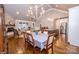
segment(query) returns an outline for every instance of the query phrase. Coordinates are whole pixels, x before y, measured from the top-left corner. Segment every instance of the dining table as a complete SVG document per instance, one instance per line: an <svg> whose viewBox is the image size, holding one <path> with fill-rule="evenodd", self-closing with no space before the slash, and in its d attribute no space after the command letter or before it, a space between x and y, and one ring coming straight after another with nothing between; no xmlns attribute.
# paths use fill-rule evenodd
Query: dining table
<svg viewBox="0 0 79 59"><path fill-rule="evenodd" d="M34 39L35 45L35 47L39 47L41 51L42 50L44 49L48 38L48 34L44 33L41 33L33 32L32 35Z"/></svg>

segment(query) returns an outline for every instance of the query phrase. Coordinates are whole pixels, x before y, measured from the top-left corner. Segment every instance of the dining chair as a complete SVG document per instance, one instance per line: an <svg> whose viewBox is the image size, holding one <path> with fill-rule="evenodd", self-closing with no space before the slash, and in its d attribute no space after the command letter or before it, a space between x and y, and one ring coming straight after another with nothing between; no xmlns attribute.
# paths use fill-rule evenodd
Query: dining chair
<svg viewBox="0 0 79 59"><path fill-rule="evenodd" d="M49 34L45 47L46 53L48 54L50 49L52 49L52 54L53 52L53 48L54 38L54 34L50 35Z"/></svg>
<svg viewBox="0 0 79 59"><path fill-rule="evenodd" d="M48 31L44 31L44 34L48 34Z"/></svg>
<svg viewBox="0 0 79 59"><path fill-rule="evenodd" d="M35 53L35 47L34 40L32 34L27 33L28 37L27 38L27 43L29 43L33 48L33 53Z"/></svg>
<svg viewBox="0 0 79 59"><path fill-rule="evenodd" d="M29 30L25 31L30 34L32 32Z"/></svg>
<svg viewBox="0 0 79 59"><path fill-rule="evenodd" d="M24 34L21 32L19 32L18 38L21 39L25 38L24 37Z"/></svg>

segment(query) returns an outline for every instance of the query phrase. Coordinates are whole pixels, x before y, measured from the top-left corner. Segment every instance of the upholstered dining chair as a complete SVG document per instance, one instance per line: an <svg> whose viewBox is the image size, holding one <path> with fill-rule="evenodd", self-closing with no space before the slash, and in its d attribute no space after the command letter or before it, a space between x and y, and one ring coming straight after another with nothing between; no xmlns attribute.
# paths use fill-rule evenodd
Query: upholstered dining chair
<svg viewBox="0 0 79 59"><path fill-rule="evenodd" d="M44 34L48 34L48 31L44 31Z"/></svg>
<svg viewBox="0 0 79 59"><path fill-rule="evenodd" d="M27 38L27 43L29 43L33 48L33 53L35 53L35 47L34 40L32 34L27 33L28 37Z"/></svg>
<svg viewBox="0 0 79 59"><path fill-rule="evenodd" d="M45 47L46 52L48 55L50 48L52 51L53 54L53 48L54 38L54 34L50 35L49 34Z"/></svg>

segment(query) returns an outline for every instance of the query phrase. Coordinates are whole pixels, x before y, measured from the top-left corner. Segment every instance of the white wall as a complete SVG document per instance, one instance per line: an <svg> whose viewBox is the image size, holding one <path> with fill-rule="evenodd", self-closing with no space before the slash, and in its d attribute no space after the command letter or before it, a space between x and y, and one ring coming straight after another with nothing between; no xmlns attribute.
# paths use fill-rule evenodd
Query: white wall
<svg viewBox="0 0 79 59"><path fill-rule="evenodd" d="M71 44L77 46L79 46L79 6L75 7L74 7L70 9L69 10L69 29L68 36L68 40L70 43Z"/></svg>
<svg viewBox="0 0 79 59"><path fill-rule="evenodd" d="M49 30L54 30L55 28L54 23L54 19L53 21L49 21L49 20L45 18L40 21L41 25L49 28Z"/></svg>

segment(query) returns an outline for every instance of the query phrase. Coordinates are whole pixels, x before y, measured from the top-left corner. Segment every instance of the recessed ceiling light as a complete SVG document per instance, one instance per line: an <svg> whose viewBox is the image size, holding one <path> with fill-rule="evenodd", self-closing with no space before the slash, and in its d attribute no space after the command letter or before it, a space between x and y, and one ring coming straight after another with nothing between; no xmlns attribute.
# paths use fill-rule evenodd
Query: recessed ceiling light
<svg viewBox="0 0 79 59"><path fill-rule="evenodd" d="M28 14L25 16L30 16Z"/></svg>
<svg viewBox="0 0 79 59"><path fill-rule="evenodd" d="M35 8L38 8L37 4L36 6L35 4Z"/></svg>
<svg viewBox="0 0 79 59"><path fill-rule="evenodd" d="M28 8L30 9L31 10L32 10L32 6Z"/></svg>
<svg viewBox="0 0 79 59"><path fill-rule="evenodd" d="M57 7L58 7L58 5L54 5Z"/></svg>
<svg viewBox="0 0 79 59"><path fill-rule="evenodd" d="M54 20L50 18L46 18L49 20L47 21L52 21Z"/></svg>
<svg viewBox="0 0 79 59"><path fill-rule="evenodd" d="M18 15L21 13L18 11L15 13Z"/></svg>

